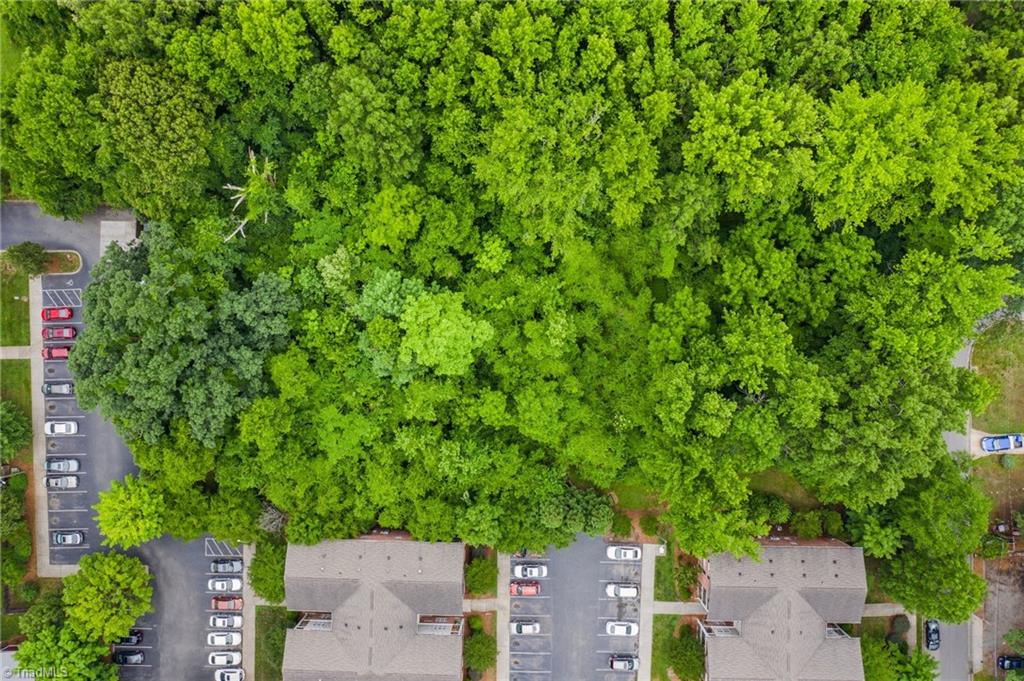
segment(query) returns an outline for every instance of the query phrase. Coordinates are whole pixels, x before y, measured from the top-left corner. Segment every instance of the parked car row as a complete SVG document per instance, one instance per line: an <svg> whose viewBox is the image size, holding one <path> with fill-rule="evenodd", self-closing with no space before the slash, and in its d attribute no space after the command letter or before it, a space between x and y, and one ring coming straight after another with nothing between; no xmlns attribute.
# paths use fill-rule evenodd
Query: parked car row
<svg viewBox="0 0 1024 681"><path fill-rule="evenodd" d="M243 617L239 613L243 607L243 598L239 594L243 587L241 576L210 577L207 582L207 589L214 594L211 598L211 610L217 611L210 616L208 622L211 629L207 634L206 645L212 648L237 648L242 642ZM211 651L208 655L207 661L210 666L218 668L214 670L214 681L244 681L245 677L244 670L240 668L242 657L241 651L228 649ZM209 565L209 572L215 575L241 575L243 568L242 560L238 558L214 559Z"/></svg>
<svg viewBox="0 0 1024 681"><path fill-rule="evenodd" d="M77 330L71 326L45 326L42 330L42 340L47 341L74 340L77 335ZM72 319L74 313L71 307L55 307L51 308L43 308L41 315L43 322L66 321ZM57 361L67 361L72 346L67 345L51 346L43 346L41 353L44 360ZM44 386L44 394L46 389Z"/></svg>
<svg viewBox="0 0 1024 681"><path fill-rule="evenodd" d="M73 490L79 488L79 477L73 474L80 471L80 462L77 458L61 457L59 458L47 458L44 464L46 474L45 487L52 490ZM44 434L49 437L58 437L76 435L79 430L78 423L74 421L46 421L44 425Z"/></svg>
<svg viewBox="0 0 1024 681"><path fill-rule="evenodd" d="M114 660L117 665L128 666L141 665L145 663L145 654L143 650L134 649L118 650L118 648L126 646L132 647L142 645L144 638L144 632L140 629L131 629L127 636L118 639L113 643L114 653Z"/></svg>

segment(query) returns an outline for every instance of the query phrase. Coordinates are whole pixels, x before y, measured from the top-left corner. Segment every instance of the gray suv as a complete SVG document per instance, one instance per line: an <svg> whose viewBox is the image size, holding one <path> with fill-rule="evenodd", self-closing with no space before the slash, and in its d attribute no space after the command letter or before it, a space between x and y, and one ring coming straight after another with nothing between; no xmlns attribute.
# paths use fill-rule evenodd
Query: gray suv
<svg viewBox="0 0 1024 681"><path fill-rule="evenodd" d="M74 394L74 390L73 383L69 382L56 382L54 383L44 383L42 387L42 391L44 395L60 395L69 396Z"/></svg>

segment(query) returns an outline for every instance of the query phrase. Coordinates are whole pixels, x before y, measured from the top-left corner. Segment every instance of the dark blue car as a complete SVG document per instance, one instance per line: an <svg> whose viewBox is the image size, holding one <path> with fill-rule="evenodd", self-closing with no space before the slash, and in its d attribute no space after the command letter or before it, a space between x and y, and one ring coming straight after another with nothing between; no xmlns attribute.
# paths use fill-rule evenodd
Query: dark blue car
<svg viewBox="0 0 1024 681"><path fill-rule="evenodd" d="M1000 656L997 660L997 668L1005 670L1020 669L1024 669L1024 657L1016 656Z"/></svg>
<svg viewBox="0 0 1024 681"><path fill-rule="evenodd" d="M987 452L1001 452L1016 449L1024 449L1024 434L1018 433L983 437L981 443L982 449Z"/></svg>

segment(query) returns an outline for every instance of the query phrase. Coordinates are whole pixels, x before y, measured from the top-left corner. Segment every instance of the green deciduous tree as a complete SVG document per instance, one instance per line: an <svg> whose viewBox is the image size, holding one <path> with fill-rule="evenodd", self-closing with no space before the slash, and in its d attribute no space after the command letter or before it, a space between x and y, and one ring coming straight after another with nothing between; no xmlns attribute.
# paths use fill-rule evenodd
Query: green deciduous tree
<svg viewBox="0 0 1024 681"><path fill-rule="evenodd" d="M152 595L151 578L145 566L136 558L117 553L83 555L79 563L79 572L64 579L63 600L68 626L80 640L108 644L117 638L126 635L138 618L152 609L151 603Z"/></svg>
<svg viewBox="0 0 1024 681"><path fill-rule="evenodd" d="M69 626L59 628L50 626L40 630L20 645L15 654L19 667L23 669L36 669L73 670L73 678L89 681L116 681L118 677L118 667L106 660L110 653L109 644L81 637Z"/></svg>
<svg viewBox="0 0 1024 681"><path fill-rule="evenodd" d="M4 399L0 404L0 462L7 463L11 461L19 451L31 443L32 432L31 423L28 417L17 404Z"/></svg>
<svg viewBox="0 0 1024 681"><path fill-rule="evenodd" d="M101 532L104 536L103 544L124 549L139 545L157 537L164 533L165 499L160 489L133 475L128 475L122 482L112 481L110 489L99 494L99 501L94 507L98 514L95 518Z"/></svg>
<svg viewBox="0 0 1024 681"><path fill-rule="evenodd" d="M271 603L281 603L285 597L284 574L287 544L281 541L270 540L258 541L256 552L249 564L248 575L249 582L256 594Z"/></svg>
<svg viewBox="0 0 1024 681"><path fill-rule="evenodd" d="M42 246L33 242L27 241L9 246L3 252L3 259L7 264L24 272L31 276L42 274L45 270L46 252Z"/></svg>

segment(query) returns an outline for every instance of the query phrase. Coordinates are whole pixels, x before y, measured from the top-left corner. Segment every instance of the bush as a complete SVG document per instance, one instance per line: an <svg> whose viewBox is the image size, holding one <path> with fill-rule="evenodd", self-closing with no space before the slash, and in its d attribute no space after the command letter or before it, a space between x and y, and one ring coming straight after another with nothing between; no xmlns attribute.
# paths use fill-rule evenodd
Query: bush
<svg viewBox="0 0 1024 681"><path fill-rule="evenodd" d="M474 558L467 566L465 576L465 585L468 593L475 596L486 596L495 594L498 573L496 556Z"/></svg>
<svg viewBox="0 0 1024 681"><path fill-rule="evenodd" d="M824 527L824 533L828 536L837 538L841 538L845 536L845 530L842 515L833 509L828 509L821 512L821 515Z"/></svg>
<svg viewBox="0 0 1024 681"><path fill-rule="evenodd" d="M484 671L494 666L497 658L496 638L483 632L473 632L466 640L464 648L464 663L470 670Z"/></svg>
<svg viewBox="0 0 1024 681"><path fill-rule="evenodd" d="M908 645L903 635L903 634L892 632L885 637L886 642L898 649L904 656L908 650Z"/></svg>
<svg viewBox="0 0 1024 681"><path fill-rule="evenodd" d="M483 630L483 619L477 615L473 615L468 618L468 623L469 627L472 632L478 632Z"/></svg>
<svg viewBox="0 0 1024 681"><path fill-rule="evenodd" d="M1015 468L1017 464L1017 455L1009 454L1004 454L1001 458L1001 464L1004 469L1011 470Z"/></svg>
<svg viewBox="0 0 1024 681"><path fill-rule="evenodd" d="M32 242L23 242L6 248L3 256L5 261L11 266L24 272L31 276L35 276L41 274L45 271L46 255L45 249L39 244Z"/></svg>
<svg viewBox="0 0 1024 681"><path fill-rule="evenodd" d="M38 582L34 581L28 581L20 584L15 588L14 593L16 599L21 603L28 606L34 603L40 595L40 588Z"/></svg>
<svg viewBox="0 0 1024 681"><path fill-rule="evenodd" d="M901 635L907 633L910 629L910 622L907 616L901 614L894 617L892 620L890 627L891 632Z"/></svg>
<svg viewBox="0 0 1024 681"><path fill-rule="evenodd" d="M274 540L265 540L257 542L255 554L250 562L248 572L248 581L255 593L271 603L281 603L284 598L284 573L287 544Z"/></svg>
<svg viewBox="0 0 1024 681"><path fill-rule="evenodd" d="M658 517L652 514L643 514L639 520L639 526L644 535L653 537L658 535L659 525Z"/></svg>
<svg viewBox="0 0 1024 681"><path fill-rule="evenodd" d="M987 534L982 539L977 552L980 557L986 560L996 560L1007 556L1009 551L1009 543L997 535Z"/></svg>
<svg viewBox="0 0 1024 681"><path fill-rule="evenodd" d="M802 511L794 513L790 524L790 528L798 537L809 539L818 538L822 536L822 516L820 512L816 510Z"/></svg>
<svg viewBox="0 0 1024 681"><path fill-rule="evenodd" d="M7 400L0 401L0 462L5 464L10 462L19 451L30 444L32 432L30 419L16 403Z"/></svg>
<svg viewBox="0 0 1024 681"><path fill-rule="evenodd" d="M43 593L21 617L19 621L19 625L22 633L30 638L45 629L51 628L59 628L64 622L63 594L62 587Z"/></svg>
<svg viewBox="0 0 1024 681"><path fill-rule="evenodd" d="M617 513L612 517L611 532L614 537L623 538L631 538L633 530L632 522L628 515Z"/></svg>
<svg viewBox="0 0 1024 681"><path fill-rule="evenodd" d="M688 630L684 629L681 636L677 639L673 639L669 652L669 663L677 677L682 681L701 681L704 677L704 651L702 645L697 639L690 635Z"/></svg>
<svg viewBox="0 0 1024 681"><path fill-rule="evenodd" d="M689 563L681 563L675 567L675 579L679 593L688 597L697 582L698 575L700 574L700 568L696 565Z"/></svg>

